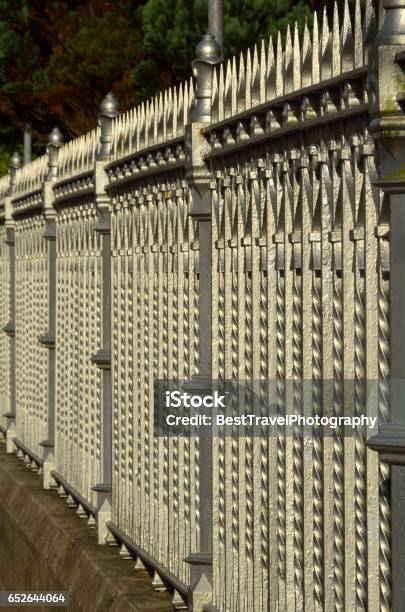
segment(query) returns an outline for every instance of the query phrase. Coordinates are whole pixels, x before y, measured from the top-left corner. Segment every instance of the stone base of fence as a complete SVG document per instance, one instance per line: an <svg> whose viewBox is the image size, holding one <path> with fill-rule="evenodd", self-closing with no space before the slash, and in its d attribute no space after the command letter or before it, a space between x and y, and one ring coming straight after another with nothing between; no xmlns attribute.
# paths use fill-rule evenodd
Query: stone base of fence
<svg viewBox="0 0 405 612"><path fill-rule="evenodd" d="M41 480L13 455L6 454L6 445L0 443L0 548L2 552L0 562L0 590L36 590L67 591L70 595L69 612L108 611L113 612L172 612L169 594L153 590L150 576L145 572L135 572L131 560L121 560L116 548L99 547L91 530L63 504L55 492L43 490ZM38 606L36 610L50 610Z"/></svg>

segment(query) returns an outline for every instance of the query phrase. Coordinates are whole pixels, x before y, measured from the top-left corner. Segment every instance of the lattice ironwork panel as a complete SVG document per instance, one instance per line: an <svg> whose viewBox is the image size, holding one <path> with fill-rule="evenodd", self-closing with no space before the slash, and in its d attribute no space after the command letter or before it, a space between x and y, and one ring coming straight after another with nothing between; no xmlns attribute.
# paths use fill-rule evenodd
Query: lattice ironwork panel
<svg viewBox="0 0 405 612"><path fill-rule="evenodd" d="M2 330L10 320L11 313L10 306L10 264L8 246L5 242L6 236L6 229L3 224L0 228L0 409L2 415L10 410L10 338ZM5 427L6 419L1 416L1 422Z"/></svg>
<svg viewBox="0 0 405 612"><path fill-rule="evenodd" d="M48 270L47 243L43 236L45 225L44 217L40 214L17 220L15 227L16 322L15 328L16 364L16 408L18 416L17 421L17 437L32 451L41 455L41 448L38 444L47 438L47 413L48 391L47 371L48 365L48 351L37 339L46 331L48 322Z"/></svg>
<svg viewBox="0 0 405 612"><path fill-rule="evenodd" d="M112 203L112 277L113 349L112 353L114 434L113 463L113 520L141 546L173 573L185 582L189 579L184 557L196 550L199 507L199 455L197 439L153 437L153 379L188 379L198 370L198 246L189 216L189 189L180 175L164 182L150 181L131 190L114 193Z"/></svg>
<svg viewBox="0 0 405 612"><path fill-rule="evenodd" d="M367 115L274 140L251 149L217 158L212 164L213 242L213 324L214 378L246 380L245 389L232 399L235 412L242 405L257 414L264 410L267 402L277 407L278 414L299 413L308 416L359 414L388 417L389 333L389 225L382 196L373 183L376 177L373 142L367 133ZM288 437L282 427L272 436L239 437L236 429L228 437L221 430L214 443L214 560L215 604L220 612L246 610L364 610L390 610L390 514L387 487L389 468L379 464L376 455L366 449L364 428L358 427L351 436L344 437L341 427L325 437L321 427L314 427L311 438L303 438L298 425ZM378 402L365 403L368 392L377 388ZM252 395L251 381L258 381L258 393Z"/></svg>
<svg viewBox="0 0 405 612"><path fill-rule="evenodd" d="M101 336L102 266L99 234L94 231L96 220L96 210L93 201L86 201L74 207L62 207L57 214L57 239L56 360L56 469L89 503L95 503L95 494L90 489L101 481L101 429L102 425L101 374L96 365L91 362L91 358L101 347Z"/></svg>

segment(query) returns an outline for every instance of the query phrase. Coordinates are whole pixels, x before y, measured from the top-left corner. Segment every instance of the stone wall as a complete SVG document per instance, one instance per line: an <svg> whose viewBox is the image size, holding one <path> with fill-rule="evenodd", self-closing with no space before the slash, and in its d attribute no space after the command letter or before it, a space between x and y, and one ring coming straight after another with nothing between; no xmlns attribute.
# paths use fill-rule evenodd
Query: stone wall
<svg viewBox="0 0 405 612"><path fill-rule="evenodd" d="M95 612L99 611L124 612L172 612L168 594L155 592L151 585L151 578L145 571L135 572L132 561L120 559L117 547L97 546L94 532L62 502L55 492L42 490L40 479L12 454L6 454L4 443L0 445L0 590L59 590L68 591L70 595L69 612ZM49 608L35 607L35 610L49 610Z"/></svg>

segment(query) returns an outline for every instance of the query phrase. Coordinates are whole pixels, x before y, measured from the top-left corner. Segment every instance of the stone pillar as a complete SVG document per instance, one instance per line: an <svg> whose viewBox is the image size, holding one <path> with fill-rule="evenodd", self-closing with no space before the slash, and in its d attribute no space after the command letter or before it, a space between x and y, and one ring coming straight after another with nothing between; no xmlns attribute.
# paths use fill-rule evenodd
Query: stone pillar
<svg viewBox="0 0 405 612"><path fill-rule="evenodd" d="M199 372L186 386L191 393L204 395L212 392L212 286L211 261L212 235L210 181L210 172L203 158L208 149L208 144L203 134L203 129L211 122L211 99L213 74L215 67L221 60L221 50L211 34L205 34L196 49L196 60L192 62L193 74L196 79L196 93L195 106L191 113L190 122L186 130L186 141L187 161L186 178L189 183L192 194L191 218L198 224L199 260L199 351L200 357ZM199 551L188 556L186 560L191 566L191 584L189 597L190 609L194 612L203 612L206 605L212 604L212 534L213 528L212 471L212 437L201 436L200 441L200 534Z"/></svg>
<svg viewBox="0 0 405 612"><path fill-rule="evenodd" d="M13 441L16 436L16 421L17 417L16 402L16 364L15 341L15 234L15 223L13 217L12 206L12 202L15 186L16 173L21 164L20 156L16 151L11 158L9 171L10 175L10 184L8 194L5 200L5 213L6 241L9 250L10 272L10 320L2 330L10 337L10 411L2 415L7 419L6 432L6 441L7 453L15 451Z"/></svg>
<svg viewBox="0 0 405 612"><path fill-rule="evenodd" d="M105 544L108 533L106 522L111 520L112 474L112 406L111 381L111 247L110 224L110 199L106 191L108 179L105 167L110 160L111 150L111 135L112 121L118 114L118 104L113 94L109 93L100 105L99 122L101 129L100 143L101 147L95 164L95 194L98 216L95 230L100 234L101 240L102 262L102 347L91 359L102 371L102 482L97 484L93 488L97 495L97 536L99 544Z"/></svg>
<svg viewBox="0 0 405 612"><path fill-rule="evenodd" d="M391 371L390 376L391 422L380 422L378 435L367 440L368 446L379 453L381 460L391 465L392 545L392 611L399 612L403 610L405 598L405 538L403 527L405 504L405 298L405 81L405 0L385 0L383 4L384 18L370 56L369 92L371 117L370 130L376 142L376 159L379 178L378 183L388 201L390 216L390 283Z"/></svg>
<svg viewBox="0 0 405 612"><path fill-rule="evenodd" d="M43 447L43 489L49 489L54 483L50 472L55 469L55 457L54 453L56 406L55 372L56 358L55 352L56 330L56 289L57 285L56 264L56 230L54 202L53 185L57 178L57 171L59 152L63 142L63 137L58 128L54 128L50 135L47 148L48 156L48 175L43 187L44 209L44 214L46 225L43 238L48 242L48 314L47 329L45 333L39 337L39 342L49 349L48 360L48 387L47 438L39 444Z"/></svg>

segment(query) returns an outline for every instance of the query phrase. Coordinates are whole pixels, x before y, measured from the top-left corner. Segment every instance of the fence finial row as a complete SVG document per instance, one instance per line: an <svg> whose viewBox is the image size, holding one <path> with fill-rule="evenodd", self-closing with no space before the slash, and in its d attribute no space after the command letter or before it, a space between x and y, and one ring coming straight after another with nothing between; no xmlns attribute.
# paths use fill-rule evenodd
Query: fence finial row
<svg viewBox="0 0 405 612"><path fill-rule="evenodd" d="M109 158L111 153L112 131L112 121L118 114L118 102L112 93L108 93L100 105L99 122L101 135L95 130L67 144L67 150L63 145L63 135L57 126L50 133L46 149L48 160L44 156L28 164L19 173L18 171L21 167L21 161L18 151L14 153L10 161L10 174L9 194L21 193L36 186L34 179L38 172L38 165L45 163L44 169L47 180L55 181L66 173L70 174L72 170L78 172L87 170L88 161L94 158L96 151L101 143L98 155L98 159L104 160ZM60 173L59 165L63 166ZM64 151L60 154L62 147Z"/></svg>
<svg viewBox="0 0 405 612"><path fill-rule="evenodd" d="M311 30L306 22L301 37L297 23L287 26L284 43L280 33L250 50L228 59L225 64L215 71L212 90L212 121L221 121L263 103L272 101L287 94L298 92L302 89L367 66L369 51L376 29L376 20L372 0L366 0L363 12L361 11L360 0L356 0L354 12L350 14L349 3L345 0L342 18L335 2L331 21L325 9L321 18L315 13Z"/></svg>

